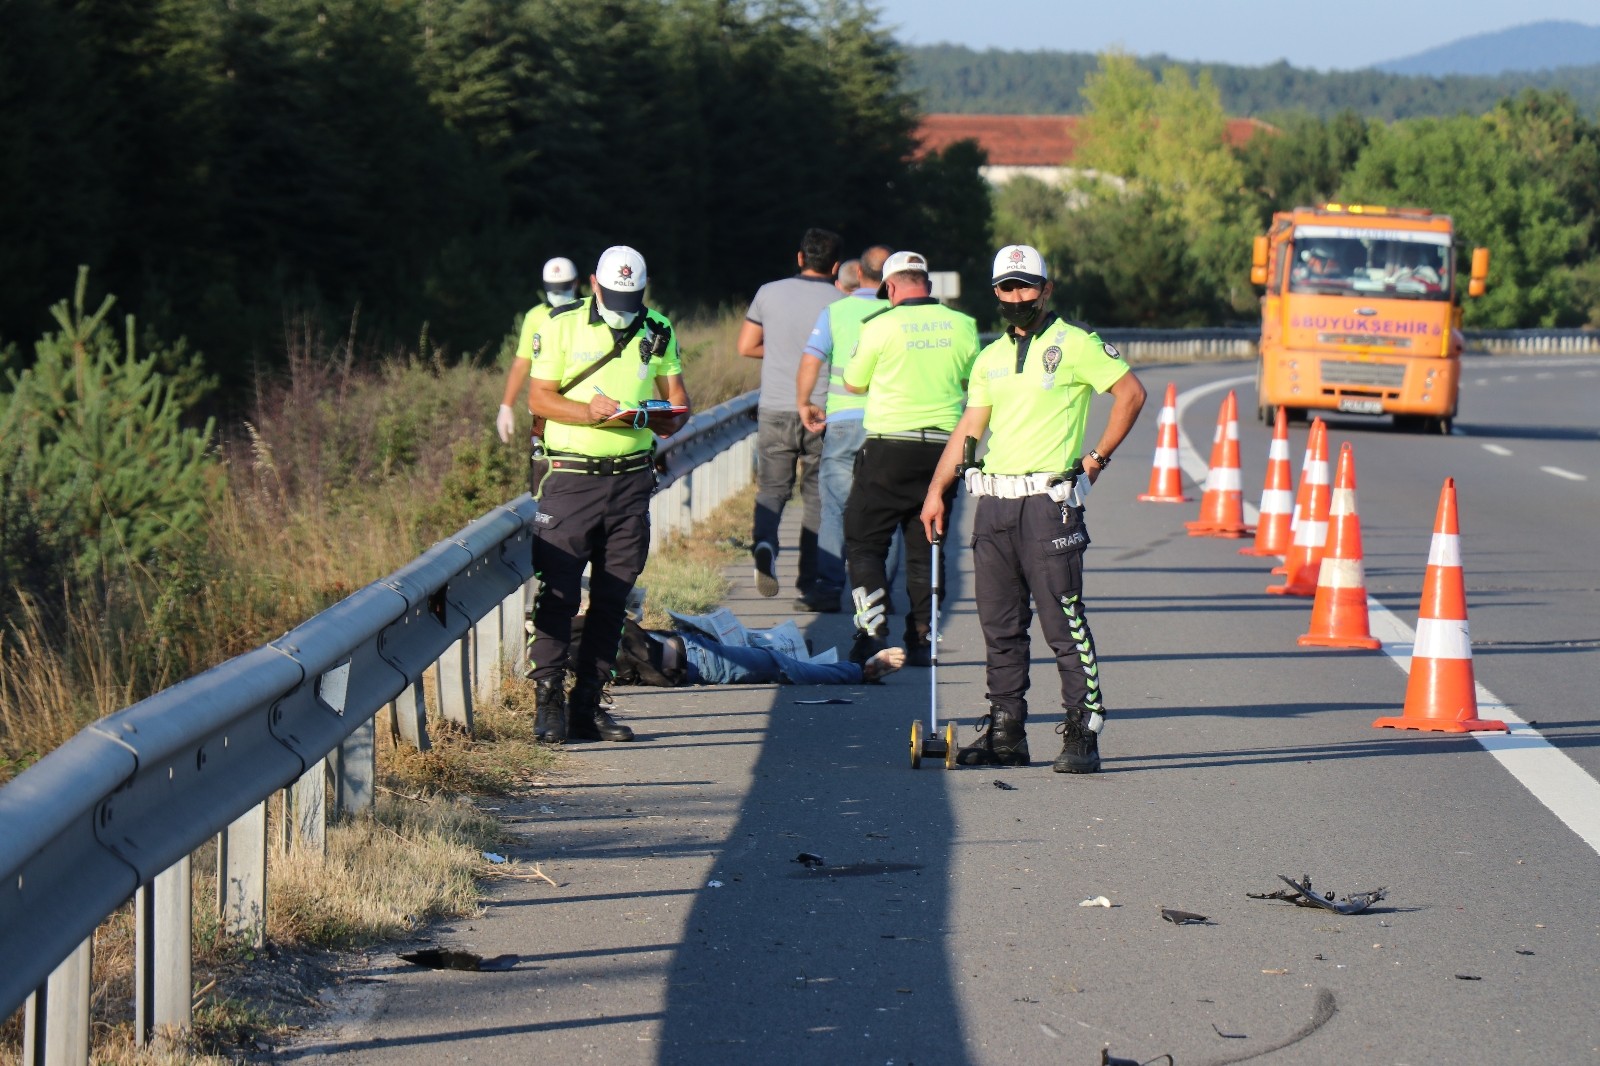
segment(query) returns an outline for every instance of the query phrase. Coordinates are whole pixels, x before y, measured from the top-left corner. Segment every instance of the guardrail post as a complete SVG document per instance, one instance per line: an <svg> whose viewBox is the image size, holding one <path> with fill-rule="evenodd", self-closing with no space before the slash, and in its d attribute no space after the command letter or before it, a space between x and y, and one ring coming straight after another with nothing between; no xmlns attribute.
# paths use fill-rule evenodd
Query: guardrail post
<svg viewBox="0 0 1600 1066"><path fill-rule="evenodd" d="M376 786L375 721L368 718L333 751L335 784L334 797L336 815L370 812L374 806Z"/></svg>
<svg viewBox="0 0 1600 1066"><path fill-rule="evenodd" d="M475 623L471 631L472 663L472 675L476 699L480 701L492 699L498 691L503 673L500 635L503 628L500 617L504 609L504 602L492 607L489 613Z"/></svg>
<svg viewBox="0 0 1600 1066"><path fill-rule="evenodd" d="M436 664L437 704L440 715L446 720L461 726L469 736L473 734L470 658L471 630L468 634L452 644Z"/></svg>
<svg viewBox="0 0 1600 1066"><path fill-rule="evenodd" d="M136 1037L140 1045L149 1045L161 1031L188 1031L192 1022L192 900L191 858L187 855L136 892L136 954L135 1007Z"/></svg>
<svg viewBox="0 0 1600 1066"><path fill-rule="evenodd" d="M285 812L282 821L283 846L285 850L293 846L310 847L326 854L326 793L328 769L325 760L319 760L304 773L285 793Z"/></svg>
<svg viewBox="0 0 1600 1066"><path fill-rule="evenodd" d="M526 635L524 625L524 607L525 589L520 589L510 594L500 605L499 659L504 664L503 669L519 676L525 660Z"/></svg>
<svg viewBox="0 0 1600 1066"><path fill-rule="evenodd" d="M24 1017L24 1040L21 1055L22 1066L87 1066L89 1059L91 974L93 936L80 944L50 975L45 985L27 999Z"/></svg>
<svg viewBox="0 0 1600 1066"><path fill-rule="evenodd" d="M418 751L427 751L432 747L427 731L425 694L421 683L407 686L390 705L392 735L397 741L403 741Z"/></svg>
<svg viewBox="0 0 1600 1066"><path fill-rule="evenodd" d="M227 827L218 837L218 870L217 899L219 919L225 934L246 940L253 948L263 946L266 920L267 862L267 805L263 801Z"/></svg>

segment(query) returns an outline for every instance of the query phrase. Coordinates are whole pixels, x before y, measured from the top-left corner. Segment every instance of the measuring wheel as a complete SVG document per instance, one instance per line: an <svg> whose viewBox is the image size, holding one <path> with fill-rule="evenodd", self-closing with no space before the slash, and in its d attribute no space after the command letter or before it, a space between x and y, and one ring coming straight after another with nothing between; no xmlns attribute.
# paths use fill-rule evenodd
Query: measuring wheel
<svg viewBox="0 0 1600 1066"><path fill-rule="evenodd" d="M923 749L922 738L922 724L920 720L914 720L911 727L910 742L910 764L913 769L920 768Z"/></svg>
<svg viewBox="0 0 1600 1066"><path fill-rule="evenodd" d="M952 721L946 724L944 735L944 742L945 748L944 763L946 770L954 770L957 766L956 724Z"/></svg>

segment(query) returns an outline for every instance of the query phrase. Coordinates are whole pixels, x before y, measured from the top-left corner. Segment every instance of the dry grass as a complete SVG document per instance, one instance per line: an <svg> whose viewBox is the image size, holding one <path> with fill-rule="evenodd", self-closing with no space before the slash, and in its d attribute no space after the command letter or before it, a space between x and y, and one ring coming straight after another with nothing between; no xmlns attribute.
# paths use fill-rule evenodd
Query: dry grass
<svg viewBox="0 0 1600 1066"><path fill-rule="evenodd" d="M264 389L257 417L224 447L231 491L208 525L208 543L169 574L135 574L94 602L69 599L52 619L34 609L0 636L0 783L90 723L166 685L262 644L415 556L421 549L521 489L521 455L484 443L502 376L495 370L451 368L411 356L366 372L333 354L322 363L303 358L292 364L289 380ZM499 693L475 707L478 736L468 738L435 717L430 723L433 751L421 753L379 742L384 797L373 815L330 828L327 855L279 854L271 861L267 949L261 954L223 935L215 915L214 844L194 855L197 1002L194 1032L175 1050L137 1049L131 1030L132 920L128 907L109 917L95 933L93 1060L130 1066L226 1061L212 1055L267 1040L285 1025L284 1004L304 1006L318 974L317 952L372 943L413 930L430 919L475 914L479 879L496 872L480 857L501 835L498 823L460 797L512 793L545 775L559 757L532 741L531 685L510 678ZM753 491L726 503L706 526L658 551L643 576L656 624L665 624L664 607L699 613L720 602L726 590L720 571L747 549ZM701 410L754 387L760 365L733 352L741 310L681 322L690 391ZM21 1015L0 1026L0 1063L16 1061Z"/></svg>

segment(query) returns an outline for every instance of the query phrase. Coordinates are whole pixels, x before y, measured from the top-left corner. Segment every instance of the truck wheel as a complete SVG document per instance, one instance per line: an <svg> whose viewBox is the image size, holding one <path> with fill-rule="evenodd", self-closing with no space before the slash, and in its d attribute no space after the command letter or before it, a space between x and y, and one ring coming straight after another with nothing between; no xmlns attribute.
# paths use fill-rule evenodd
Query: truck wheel
<svg viewBox="0 0 1600 1066"><path fill-rule="evenodd" d="M1284 409L1287 422L1293 424L1307 421L1307 413L1305 409L1290 407L1285 407Z"/></svg>
<svg viewBox="0 0 1600 1066"><path fill-rule="evenodd" d="M1258 419L1264 425L1270 426L1274 424L1276 411L1272 405L1260 405L1258 408Z"/></svg>

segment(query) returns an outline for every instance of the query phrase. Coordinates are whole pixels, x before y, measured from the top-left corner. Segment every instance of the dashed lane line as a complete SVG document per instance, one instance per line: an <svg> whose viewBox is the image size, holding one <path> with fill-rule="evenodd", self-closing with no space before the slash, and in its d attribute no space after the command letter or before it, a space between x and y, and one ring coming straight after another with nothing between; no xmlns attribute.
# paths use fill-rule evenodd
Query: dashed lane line
<svg viewBox="0 0 1600 1066"><path fill-rule="evenodd" d="M1595 852L1600 855L1600 782L1519 716L1481 683L1476 685L1479 718L1504 721L1509 733L1470 733L1495 760ZM1370 634L1381 642L1384 653L1408 676L1416 632L1385 605L1368 594ZM1182 415L1189 405L1209 394L1253 383L1253 374L1220 380L1180 393L1177 399L1180 468L1197 484L1204 485L1210 460L1202 457L1182 429ZM1244 506L1246 523L1254 523L1260 514L1248 501Z"/></svg>

